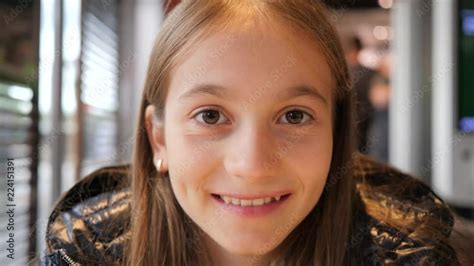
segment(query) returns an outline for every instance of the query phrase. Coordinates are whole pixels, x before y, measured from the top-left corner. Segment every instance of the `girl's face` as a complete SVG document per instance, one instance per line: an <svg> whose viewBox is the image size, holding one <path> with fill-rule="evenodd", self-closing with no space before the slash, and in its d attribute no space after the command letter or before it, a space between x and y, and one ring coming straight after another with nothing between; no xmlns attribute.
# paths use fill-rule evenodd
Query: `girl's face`
<svg viewBox="0 0 474 266"><path fill-rule="evenodd" d="M275 248L307 215L317 203L323 190L329 171L333 147L332 117L334 81L327 63L315 42L274 23L271 27L256 23L252 25L244 25L212 34L206 39L195 44L172 71L165 108L164 128L154 128L152 142L156 158L162 158L169 173L173 190L181 207L206 234L208 243L233 254L246 255L264 254ZM152 110L147 108L147 119L151 119Z"/></svg>

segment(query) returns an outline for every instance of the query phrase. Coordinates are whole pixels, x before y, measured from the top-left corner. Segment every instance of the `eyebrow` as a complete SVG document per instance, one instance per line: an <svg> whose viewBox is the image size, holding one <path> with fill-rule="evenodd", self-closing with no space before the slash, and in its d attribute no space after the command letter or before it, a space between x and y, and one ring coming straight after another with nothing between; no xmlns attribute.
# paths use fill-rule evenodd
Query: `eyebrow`
<svg viewBox="0 0 474 266"><path fill-rule="evenodd" d="M224 87L218 85L208 84L201 84L203 85L198 85L187 91L180 96L179 96L178 100L183 101L198 95L211 95L223 99L232 100L231 95L227 93L228 89ZM287 88L282 92L277 95L278 99L289 99L304 96L309 96L327 105L329 103L324 96L320 93L318 89L310 85L299 85Z"/></svg>

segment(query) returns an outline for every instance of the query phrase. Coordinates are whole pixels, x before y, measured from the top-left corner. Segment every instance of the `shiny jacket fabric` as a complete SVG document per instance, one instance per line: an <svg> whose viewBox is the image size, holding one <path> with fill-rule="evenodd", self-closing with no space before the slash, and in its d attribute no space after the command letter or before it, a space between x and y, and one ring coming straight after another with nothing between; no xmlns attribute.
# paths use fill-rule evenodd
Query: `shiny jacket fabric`
<svg viewBox="0 0 474 266"><path fill-rule="evenodd" d="M426 239L422 242L413 237L423 230L434 230L447 237L450 235L454 221L446 204L428 187L414 178L404 174L389 166L372 160L364 156L357 156L354 161L356 191L362 203L376 202L392 215L399 215L408 223L415 224L427 215L437 219L438 224L424 224L420 222L419 226L410 232L403 232L375 218L363 207L357 210L355 220L356 230L354 230L347 245L354 250L357 261L350 264L359 265L459 265L455 251L446 243L440 243L435 239ZM124 187L122 181L128 178L129 165L122 165L99 169L83 179L65 193L56 205L49 218L46 234L47 252L44 260L47 265L109 265L118 264L124 252L124 245L130 237L130 187ZM367 193L368 189L384 186L389 187L400 182L410 183L400 191L377 193ZM440 256L440 250L445 254ZM442 226L443 230L438 229Z"/></svg>

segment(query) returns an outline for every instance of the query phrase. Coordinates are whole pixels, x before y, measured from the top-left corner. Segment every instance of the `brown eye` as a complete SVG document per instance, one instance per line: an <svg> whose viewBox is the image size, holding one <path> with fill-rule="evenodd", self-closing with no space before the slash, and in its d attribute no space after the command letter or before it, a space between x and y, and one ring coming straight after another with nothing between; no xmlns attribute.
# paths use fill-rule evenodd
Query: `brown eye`
<svg viewBox="0 0 474 266"><path fill-rule="evenodd" d="M286 113L286 118L290 123L295 124L299 123L299 122L304 116L304 114L302 112L298 111L291 111Z"/></svg>
<svg viewBox="0 0 474 266"><path fill-rule="evenodd" d="M218 112L214 110L207 110L203 112L202 112L201 116L206 123L210 124L214 124L218 121L220 116L219 112Z"/></svg>
<svg viewBox="0 0 474 266"><path fill-rule="evenodd" d="M200 123L206 125L212 125L218 123L219 119L221 118L221 114L219 110L210 109L206 109L196 114L195 117L197 117Z"/></svg>
<svg viewBox="0 0 474 266"><path fill-rule="evenodd" d="M307 117L305 121L305 116L310 118L311 120L313 117L306 112L305 111L297 110L292 110L287 112L286 112L284 117L288 122L290 124L304 124L308 119Z"/></svg>

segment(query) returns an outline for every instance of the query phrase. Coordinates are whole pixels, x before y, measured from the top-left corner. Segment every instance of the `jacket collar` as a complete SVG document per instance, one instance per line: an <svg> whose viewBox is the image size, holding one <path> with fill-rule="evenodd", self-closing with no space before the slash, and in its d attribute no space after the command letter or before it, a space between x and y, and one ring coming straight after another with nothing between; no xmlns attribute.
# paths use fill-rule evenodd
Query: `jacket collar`
<svg viewBox="0 0 474 266"><path fill-rule="evenodd" d="M389 166L358 154L354 159L354 178L357 192L365 206L377 206L377 209L364 208L358 218L359 228L353 237L360 233L362 237L356 244L365 247L363 257L373 262L377 260L384 261L391 256L396 263L411 262L425 259L430 256L436 256L436 248L429 249L420 242L411 238L410 235L416 235L418 230L438 230L444 228L441 232L446 238L450 235L454 220L446 204L424 183ZM102 168L85 177L64 194L55 207L48 220L46 236L47 247L50 254L64 254L73 261L86 264L99 261L106 264L117 262L123 255L124 244L130 237L129 225L130 219L130 189L128 185L130 165L121 165ZM411 226L386 224L382 221L374 218L375 210L384 212L388 215L402 215L406 224ZM423 224L425 217L436 217L437 224ZM400 227L406 230L395 229Z"/></svg>

